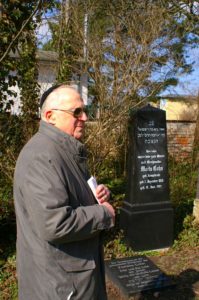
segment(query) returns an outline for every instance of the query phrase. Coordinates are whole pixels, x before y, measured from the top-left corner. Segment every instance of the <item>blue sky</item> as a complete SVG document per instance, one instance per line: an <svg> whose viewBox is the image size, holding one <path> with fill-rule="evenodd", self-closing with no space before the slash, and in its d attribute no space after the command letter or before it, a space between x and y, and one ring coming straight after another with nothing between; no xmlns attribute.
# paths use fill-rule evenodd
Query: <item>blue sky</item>
<svg viewBox="0 0 199 300"><path fill-rule="evenodd" d="M165 90L163 94L167 94L192 95L197 95L199 92L199 45L198 47L193 49L189 50L189 57L188 62L193 62L193 70L191 74L187 74L183 76L180 76L178 77L179 83L176 87L172 87L166 90Z"/></svg>

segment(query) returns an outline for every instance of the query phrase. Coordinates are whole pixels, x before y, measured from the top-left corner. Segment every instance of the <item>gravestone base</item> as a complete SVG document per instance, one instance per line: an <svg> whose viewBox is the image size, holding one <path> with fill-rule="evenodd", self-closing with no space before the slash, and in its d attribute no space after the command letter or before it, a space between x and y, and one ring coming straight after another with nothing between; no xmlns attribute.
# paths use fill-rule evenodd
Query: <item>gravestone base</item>
<svg viewBox="0 0 199 300"><path fill-rule="evenodd" d="M136 251L151 250L155 250L170 247L173 243L173 210L169 204L162 207L153 205L150 208L150 205L135 206L125 203L124 207L120 210L120 228L124 230L124 233L127 244L132 247L132 249Z"/></svg>

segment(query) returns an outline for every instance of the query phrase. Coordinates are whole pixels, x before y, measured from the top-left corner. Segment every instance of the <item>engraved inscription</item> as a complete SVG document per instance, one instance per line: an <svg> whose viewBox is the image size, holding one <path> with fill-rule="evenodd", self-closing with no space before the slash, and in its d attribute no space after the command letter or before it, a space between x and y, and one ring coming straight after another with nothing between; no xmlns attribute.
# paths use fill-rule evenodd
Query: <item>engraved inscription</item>
<svg viewBox="0 0 199 300"><path fill-rule="evenodd" d="M151 190L156 190L163 189L165 180L164 177L165 172L164 167L164 162L166 157L165 154L160 152L158 146L161 142L161 141L165 139L166 134L164 129L166 128L150 127L154 125L154 121L152 120L146 124L146 127L139 127L138 125L137 132L137 136L138 144L143 145L141 153L137 156L138 162L139 181L138 184L140 191ZM149 146L146 145L151 145Z"/></svg>
<svg viewBox="0 0 199 300"><path fill-rule="evenodd" d="M137 256L130 258L118 259L106 262L106 271L108 272L108 276L111 277L114 282L119 285L122 290L127 294L130 295L134 294L138 292L152 289L156 289L171 285L171 280L145 256Z"/></svg>

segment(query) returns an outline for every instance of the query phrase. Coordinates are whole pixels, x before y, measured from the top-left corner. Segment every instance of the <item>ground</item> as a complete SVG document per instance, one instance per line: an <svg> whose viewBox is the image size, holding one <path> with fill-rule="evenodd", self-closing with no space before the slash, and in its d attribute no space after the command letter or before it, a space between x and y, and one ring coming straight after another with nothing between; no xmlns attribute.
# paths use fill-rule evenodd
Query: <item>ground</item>
<svg viewBox="0 0 199 300"><path fill-rule="evenodd" d="M185 245L179 249L173 248L163 251L158 251L155 256L148 256L150 260L168 276L170 276L174 281L176 285L172 288L168 288L158 291L149 291L144 294L136 295L128 299L129 300L182 300L199 300L199 253L198 234L197 236L196 247L186 246ZM7 230L0 230L0 300L17 300L16 274L15 265L15 225L8 230L13 234L9 237ZM107 277L107 284L108 300L128 300L117 287Z"/></svg>
<svg viewBox="0 0 199 300"><path fill-rule="evenodd" d="M107 284L108 300L127 300L125 299L134 300L150 300L154 299L163 300L199 300L199 246L194 248L186 248L185 250L175 251L167 251L158 256L150 256L150 260L163 271L166 275L171 276L176 285L173 287L158 291L148 291L142 294L138 294L133 296L129 298L125 297L119 289L112 283L108 277L107 280Z"/></svg>
<svg viewBox="0 0 199 300"><path fill-rule="evenodd" d="M107 283L108 300L153 300L199 300L199 246L198 246L194 248L187 247L183 250L171 250L164 252L160 253L156 256L149 256L149 259L164 272L167 276L171 276L174 281L176 286L172 288L167 288L163 290L157 291L149 291L144 294L136 295L130 298L125 297L119 289L107 277ZM0 300L16 300L16 290L13 291L11 287L16 281L15 259L10 259L9 263L4 274L9 274L8 278L2 282L0 281Z"/></svg>

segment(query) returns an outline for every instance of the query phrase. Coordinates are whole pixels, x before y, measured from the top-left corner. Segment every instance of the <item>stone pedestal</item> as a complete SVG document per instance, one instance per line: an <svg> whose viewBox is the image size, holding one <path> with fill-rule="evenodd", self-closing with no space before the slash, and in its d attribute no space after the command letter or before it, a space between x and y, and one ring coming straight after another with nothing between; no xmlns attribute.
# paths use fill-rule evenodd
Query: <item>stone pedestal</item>
<svg viewBox="0 0 199 300"><path fill-rule="evenodd" d="M135 251L148 250L154 250L171 247L173 243L173 210L170 205L158 206L159 205L135 206L131 204L125 203L121 210L120 223L121 228L124 230L127 242Z"/></svg>

